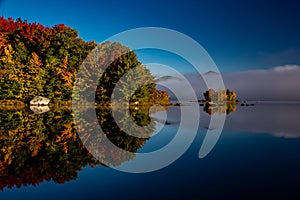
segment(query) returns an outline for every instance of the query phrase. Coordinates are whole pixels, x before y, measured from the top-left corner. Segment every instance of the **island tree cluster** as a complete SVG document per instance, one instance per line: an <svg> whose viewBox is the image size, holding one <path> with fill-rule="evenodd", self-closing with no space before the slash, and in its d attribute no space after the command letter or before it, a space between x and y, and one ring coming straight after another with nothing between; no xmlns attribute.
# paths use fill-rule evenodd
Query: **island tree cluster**
<svg viewBox="0 0 300 200"><path fill-rule="evenodd" d="M215 91L214 89L210 89L202 94L204 95L206 101L209 102L215 103L219 104L217 103L235 102L237 96L235 92L228 90L230 89L224 90Z"/></svg>

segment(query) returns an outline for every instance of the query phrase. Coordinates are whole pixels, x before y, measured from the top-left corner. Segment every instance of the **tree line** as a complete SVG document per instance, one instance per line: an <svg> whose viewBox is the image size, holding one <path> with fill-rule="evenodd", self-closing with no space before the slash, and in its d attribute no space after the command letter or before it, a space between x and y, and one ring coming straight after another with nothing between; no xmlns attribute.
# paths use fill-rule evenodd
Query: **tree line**
<svg viewBox="0 0 300 200"><path fill-rule="evenodd" d="M130 70L140 65L139 71L128 81L149 80L150 84L146 84L138 89L130 100L151 101L168 101L168 96L166 92L156 90L154 80L155 78L148 69L139 62L137 56L134 51L131 51L126 47L118 43L110 43L98 44L92 41L87 42L78 37L78 31L63 24L56 25L52 27L46 27L38 23L29 23L25 20L0 17L0 100L7 100L9 99L27 102L35 96L42 96L56 100L71 100L75 79L79 69L84 60L93 59L89 69L95 72L106 62L109 66L97 83L96 96L92 98L87 98L88 100L95 99L98 101L110 101L112 92L119 79ZM98 61L88 56L96 46L99 51L95 51L92 53L98 53ZM86 84L84 89L88 92L89 86ZM91 77L96 74L90 74ZM124 85L123 89L127 89Z"/></svg>

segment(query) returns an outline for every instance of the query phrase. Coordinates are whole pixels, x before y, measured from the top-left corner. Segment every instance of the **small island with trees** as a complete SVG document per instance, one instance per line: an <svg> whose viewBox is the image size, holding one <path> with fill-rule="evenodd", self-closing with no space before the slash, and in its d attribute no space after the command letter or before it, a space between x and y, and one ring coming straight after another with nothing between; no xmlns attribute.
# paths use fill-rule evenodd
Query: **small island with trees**
<svg viewBox="0 0 300 200"><path fill-rule="evenodd" d="M205 100L200 100L198 101L203 104L199 104L203 106L205 102L204 111L206 112L210 115L212 115L216 113L224 114L224 113L228 114L236 111L236 104L241 102L235 98L237 98L236 92L232 91L228 90L230 89L216 91L213 89L209 89L203 93Z"/></svg>
<svg viewBox="0 0 300 200"><path fill-rule="evenodd" d="M209 89L209 90L203 93L203 94L205 98L205 102L212 105L215 104L233 103L239 102L236 100L237 96L236 93L233 91L228 90L230 89L216 91L213 89Z"/></svg>

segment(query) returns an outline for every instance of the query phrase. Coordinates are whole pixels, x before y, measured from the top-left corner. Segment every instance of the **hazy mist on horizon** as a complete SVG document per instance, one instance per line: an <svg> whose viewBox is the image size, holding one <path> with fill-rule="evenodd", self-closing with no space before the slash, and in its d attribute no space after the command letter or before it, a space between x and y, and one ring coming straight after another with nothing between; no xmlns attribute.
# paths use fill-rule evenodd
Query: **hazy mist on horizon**
<svg viewBox="0 0 300 200"><path fill-rule="evenodd" d="M243 100L247 100L278 101L300 101L300 66L296 65L285 65L283 66L277 66L270 69L264 70L252 70L236 72L222 73L222 77L224 82L225 87L237 93L238 99ZM192 86L196 94L198 99L203 99L203 92L209 88L207 88L203 78L201 75L192 73L194 74L186 74L185 76ZM180 79L176 77L169 76L164 79L159 79L161 83L168 84L172 84L172 85L180 88L179 91L181 91L181 95L185 97L185 100L190 100L191 96L189 89L184 88ZM210 79L217 74L210 72L202 76L210 76ZM169 92L171 99L175 99L173 92ZM163 87L157 86L161 89L166 89Z"/></svg>

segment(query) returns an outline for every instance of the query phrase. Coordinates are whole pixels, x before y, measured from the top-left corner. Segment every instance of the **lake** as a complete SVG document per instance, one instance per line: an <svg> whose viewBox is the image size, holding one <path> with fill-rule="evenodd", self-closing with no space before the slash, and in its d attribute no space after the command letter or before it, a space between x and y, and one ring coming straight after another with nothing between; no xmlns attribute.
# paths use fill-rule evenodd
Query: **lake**
<svg viewBox="0 0 300 200"><path fill-rule="evenodd" d="M199 105L199 111L192 109L191 102L186 102L181 106L171 106L150 110L151 117L149 117L149 110L137 107L130 110L112 111L106 108L89 109L83 108L77 114L82 117L74 121L75 114L70 109L50 108L50 111L40 114L36 114L28 108L18 110L8 109L1 109L0 128L1 155L0 168L0 199L81 199L85 198L114 199L221 199L287 198L294 196L299 198L300 164L300 104L296 102L250 102L246 105L237 105L233 108L208 108L203 105ZM163 158L170 159L177 150L179 157L167 165L155 170L156 157L146 160L149 173L128 173L132 168L121 168L127 164L134 164L134 160L139 158L136 154L146 154L161 149L170 144L176 139L179 129L182 140L173 144ZM225 121L224 127L204 157L199 158L199 152L209 131L213 131L210 122L214 116L224 117ZM107 140L124 151L114 150L107 145ZM125 134L126 129L138 135L133 136ZM127 121L128 115L134 123L139 126L132 125ZM96 126L101 127L102 135L97 134ZM197 125L196 133L191 133L196 121ZM196 120L200 111L200 123ZM185 119L180 118L185 111ZM95 113L96 119L92 117Z"/></svg>

